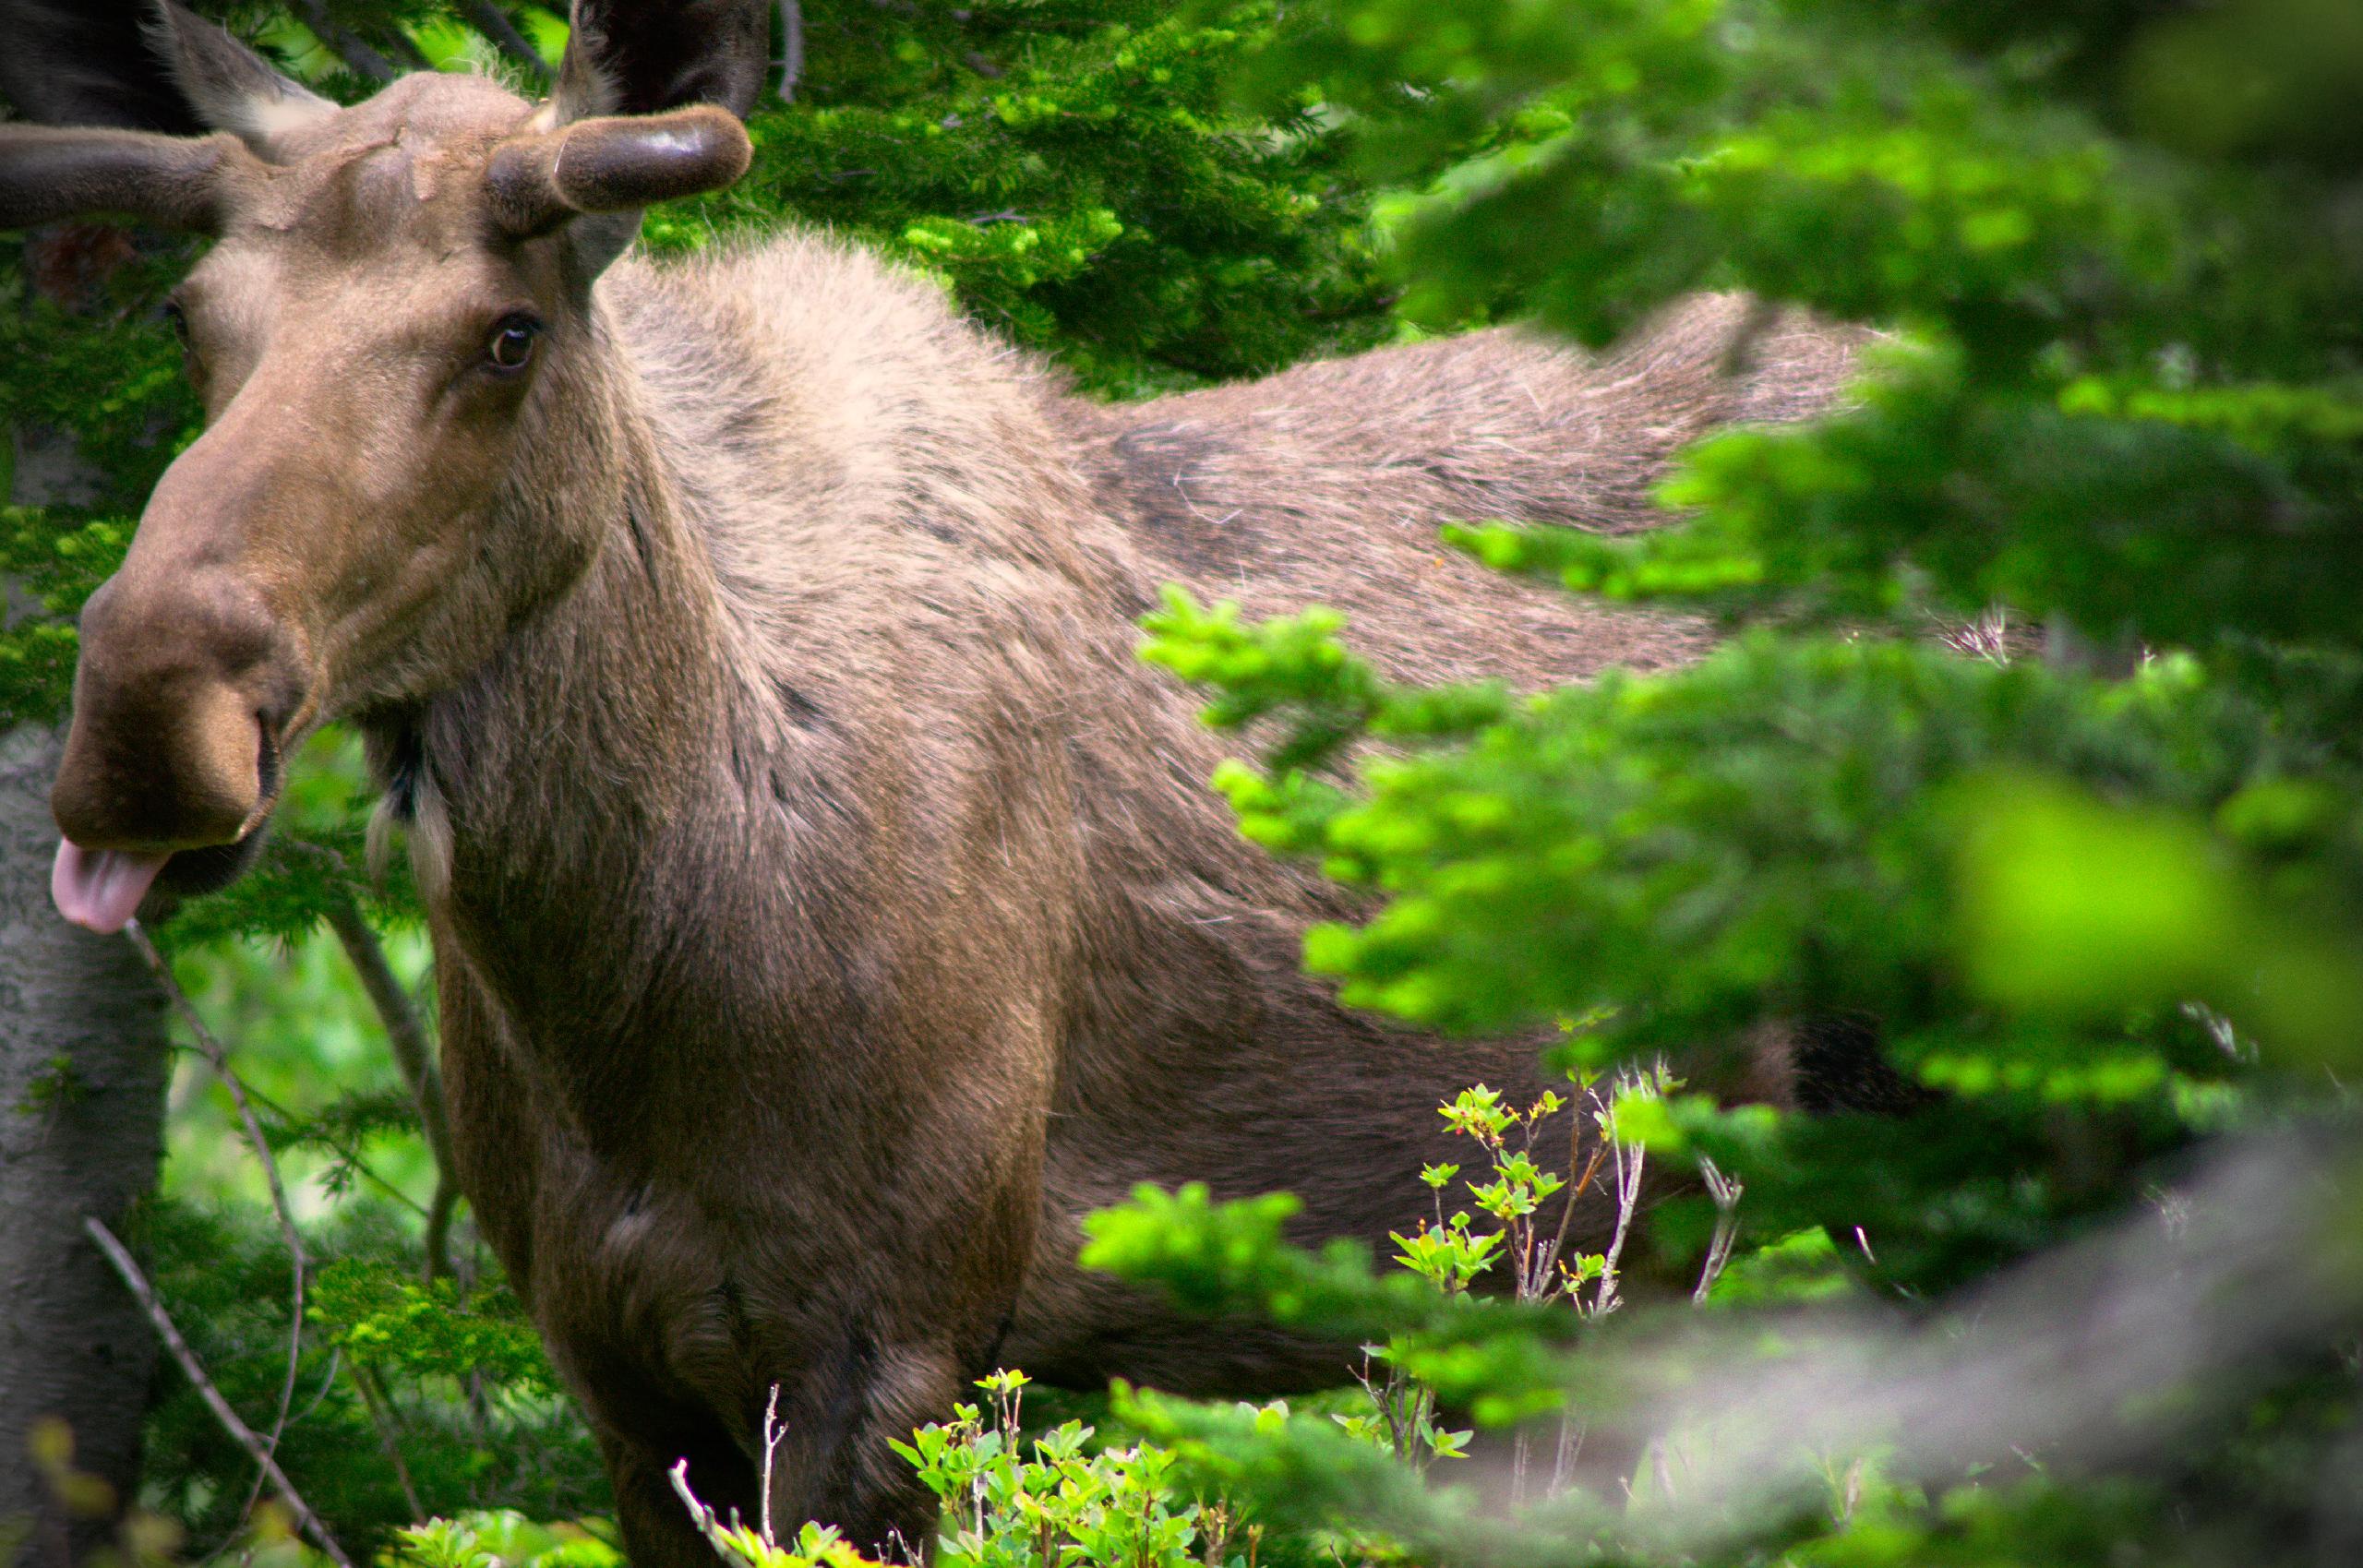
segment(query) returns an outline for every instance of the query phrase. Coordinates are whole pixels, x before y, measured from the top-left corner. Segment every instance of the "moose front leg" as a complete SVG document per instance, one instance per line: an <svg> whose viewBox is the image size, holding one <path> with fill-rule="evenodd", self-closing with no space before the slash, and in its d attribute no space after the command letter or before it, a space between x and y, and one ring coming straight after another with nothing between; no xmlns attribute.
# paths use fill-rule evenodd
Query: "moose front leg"
<svg viewBox="0 0 2363 1568"><path fill-rule="evenodd" d="M673 1479L675 1467L686 1462L685 1480L698 1502L724 1521L760 1526L767 1490L772 1528L787 1538L810 1520L834 1526L867 1555L894 1562L922 1562L931 1555L939 1512L938 1501L892 1446L921 1424L944 1418L963 1389L966 1366L947 1346L871 1346L858 1336L828 1356L742 1385L764 1390L748 1409L689 1419L678 1405L661 1413L654 1406L602 1401L595 1390L584 1389L611 1480L624 1550L635 1568L714 1568L716 1561ZM762 1415L777 1382L775 1442L765 1448Z"/></svg>
<svg viewBox="0 0 2363 1568"><path fill-rule="evenodd" d="M622 1435L605 1423L593 1423L608 1472L622 1549L632 1568L714 1568L719 1560L713 1545L705 1538L675 1486L671 1471L684 1459L690 1460L687 1482L699 1500L726 1521L734 1514L750 1521L759 1516L760 1490L756 1470L728 1442L701 1443L699 1454L673 1454Z"/></svg>
<svg viewBox="0 0 2363 1568"><path fill-rule="evenodd" d="M940 1343L872 1346L857 1341L851 1355L799 1388L783 1388L779 1401L781 1422L772 1465L773 1525L786 1533L809 1519L834 1526L866 1553L891 1562L921 1562L931 1556L941 1507L937 1499L892 1444L908 1442L916 1427L948 1418L973 1371L954 1347Z"/></svg>

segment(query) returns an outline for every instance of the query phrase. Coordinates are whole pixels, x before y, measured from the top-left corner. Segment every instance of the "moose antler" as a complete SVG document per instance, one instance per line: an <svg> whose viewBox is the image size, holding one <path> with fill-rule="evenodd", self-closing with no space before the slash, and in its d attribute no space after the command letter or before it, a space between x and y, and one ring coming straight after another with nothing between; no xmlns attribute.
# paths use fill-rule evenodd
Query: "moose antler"
<svg viewBox="0 0 2363 1568"><path fill-rule="evenodd" d="M594 118L510 139L496 149L484 177L498 218L507 231L522 238L545 233L578 215L634 211L654 202L726 186L740 177L751 161L752 149L744 126L727 109L702 103L666 114Z"/></svg>

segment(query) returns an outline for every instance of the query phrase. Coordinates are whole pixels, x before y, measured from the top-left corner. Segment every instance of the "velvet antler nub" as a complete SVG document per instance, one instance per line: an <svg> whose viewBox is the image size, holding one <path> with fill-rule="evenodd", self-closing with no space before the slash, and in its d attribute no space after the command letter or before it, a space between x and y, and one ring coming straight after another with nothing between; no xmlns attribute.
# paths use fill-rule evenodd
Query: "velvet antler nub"
<svg viewBox="0 0 2363 1568"><path fill-rule="evenodd" d="M632 211L656 202L725 187L745 174L753 152L744 126L729 111L712 105L698 105L661 114L594 118L508 141L494 150L485 176L497 217L506 231L522 238L540 234L578 215Z"/></svg>

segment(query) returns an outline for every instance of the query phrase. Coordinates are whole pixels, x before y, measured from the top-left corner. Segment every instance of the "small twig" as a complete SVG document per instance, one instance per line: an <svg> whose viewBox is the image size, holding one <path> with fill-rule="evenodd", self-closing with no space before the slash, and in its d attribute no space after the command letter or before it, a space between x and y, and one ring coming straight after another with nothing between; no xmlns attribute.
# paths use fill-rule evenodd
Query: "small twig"
<svg viewBox="0 0 2363 1568"><path fill-rule="evenodd" d="M1601 1127L1609 1145L1613 1162L1613 1179L1617 1203L1616 1219L1609 1246L1602 1254L1601 1271L1596 1286L1593 1316L1602 1318L1621 1305L1618 1279L1620 1259L1636 1213L1646 1160L1646 1148L1638 1143L1628 1146L1614 1130L1613 1093L1604 1101L1596 1090L1589 1092L1594 1104L1600 1107Z"/></svg>
<svg viewBox="0 0 2363 1568"><path fill-rule="evenodd" d="M460 9L462 15L476 30L510 57L533 71L546 82L552 75L550 67L532 43L499 6L491 0L461 0Z"/></svg>
<svg viewBox="0 0 2363 1568"><path fill-rule="evenodd" d="M278 1167L241 1080L231 1067L227 1051L209 1029L139 921L135 918L126 923L125 931L191 1030L199 1047L232 1096L250 1143L262 1167L289 1255L291 1270L291 1321L287 1369L266 1454L275 1454L290 1415L299 1375L304 1323L307 1260ZM259 1471L240 1518L251 1510L260 1492L263 1477Z"/></svg>
<svg viewBox="0 0 2363 1568"><path fill-rule="evenodd" d="M272 1450L243 1421L208 1376L127 1251L104 1225L94 1217L84 1217L83 1226L142 1306L165 1347L225 1430L249 1453L293 1514L297 1526L339 1568L353 1568L351 1561L277 1464Z"/></svg>
<svg viewBox="0 0 2363 1568"><path fill-rule="evenodd" d="M770 1387L764 1417L763 1430L764 1450L761 1478L760 1523L762 1539L767 1546L776 1548L772 1514L772 1492L776 1445L785 1434L785 1424L776 1419L776 1406L781 1385L775 1382Z"/></svg>
<svg viewBox="0 0 2363 1568"><path fill-rule="evenodd" d="M1729 1260L1735 1239L1737 1227L1736 1207L1745 1189L1739 1181L1723 1174L1710 1158L1701 1157L1701 1174L1718 1215L1708 1254L1692 1300L1702 1306L1709 1299L1711 1289Z"/></svg>
<svg viewBox="0 0 2363 1568"><path fill-rule="evenodd" d="M1594 1180L1607 1154L1605 1145L1596 1145L1578 1179L1570 1187L1554 1236L1544 1255L1541 1269L1546 1274L1564 1254L1565 1245L1577 1203ZM1570 1108L1570 1166L1580 1152L1582 1117Z"/></svg>
<svg viewBox="0 0 2363 1568"><path fill-rule="evenodd" d="M291 1424L299 1424L311 1417L325 1400L342 1367L342 1347L332 1346L330 1368L314 1397L301 1413L292 1418Z"/></svg>
<svg viewBox="0 0 2363 1568"><path fill-rule="evenodd" d="M1586 1427L1570 1417L1563 1415L1560 1421L1550 1496L1562 1495L1573 1482L1575 1469L1586 1434Z"/></svg>
<svg viewBox="0 0 2363 1568"><path fill-rule="evenodd" d="M450 1215L455 1198L454 1169L439 1073L423 1023L409 995L392 970L378 939L352 900L344 897L331 905L327 917L382 1023L395 1060L412 1096L438 1173L437 1187L429 1208L426 1242L427 1275L430 1281L451 1273L448 1241Z"/></svg>
<svg viewBox="0 0 2363 1568"><path fill-rule="evenodd" d="M696 1528L711 1541L718 1551L728 1551L729 1539L714 1512L697 1498L689 1479L689 1460L684 1457L677 1461L668 1473L673 1489L687 1507Z"/></svg>

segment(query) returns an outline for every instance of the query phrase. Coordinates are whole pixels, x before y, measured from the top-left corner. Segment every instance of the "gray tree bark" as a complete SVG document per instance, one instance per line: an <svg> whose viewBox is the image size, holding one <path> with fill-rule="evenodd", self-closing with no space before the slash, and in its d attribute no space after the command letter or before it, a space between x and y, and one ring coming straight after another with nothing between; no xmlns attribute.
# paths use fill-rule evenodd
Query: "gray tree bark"
<svg viewBox="0 0 2363 1568"><path fill-rule="evenodd" d="M46 878L56 838L45 798L61 742L56 732L27 724L0 739L0 1536L25 1534L16 1554L0 1543L0 1560L45 1568L80 1562L111 1538L122 1507L133 1500L139 1474L141 1425L157 1349L141 1311L81 1228L87 1215L121 1232L126 1212L153 1187L160 1164L168 1056L163 999L130 943L68 927L51 907ZM43 1427L71 1434L71 1469L107 1483L109 1500L80 1485L61 1497L32 1446Z"/></svg>
<svg viewBox="0 0 2363 1568"><path fill-rule="evenodd" d="M131 943L74 928L54 914L46 885L57 839L45 799L63 738L48 726L24 725L0 735L0 1566L66 1568L114 1540L123 1510L137 1500L144 1414L158 1347L140 1307L82 1227L87 1215L122 1235L127 1212L154 1188L160 1164L169 1064L164 997ZM197 127L176 89L138 42L143 8L130 0L77 0L69 5L0 0L0 90L8 104L33 120L186 132ZM9 501L30 505L91 499L106 485L71 441L0 429ZM34 1443L61 1430L70 1437L70 1471L85 1480L59 1489L60 1464L38 1461ZM0 581L0 615L12 619L24 609L9 583Z"/></svg>
<svg viewBox="0 0 2363 1568"><path fill-rule="evenodd" d="M0 1563L25 1568L68 1568L111 1542L139 1481L142 1426L157 1347L142 1311L82 1228L86 1215L121 1233L127 1211L154 1187L161 1160L169 1059L165 998L131 943L71 927L54 913L47 880L57 840L46 796L63 744L63 730L28 723L0 736ZM69 439L0 431L9 445L9 500L21 504L90 504L104 483ZM0 595L11 618L25 608L3 581Z"/></svg>

